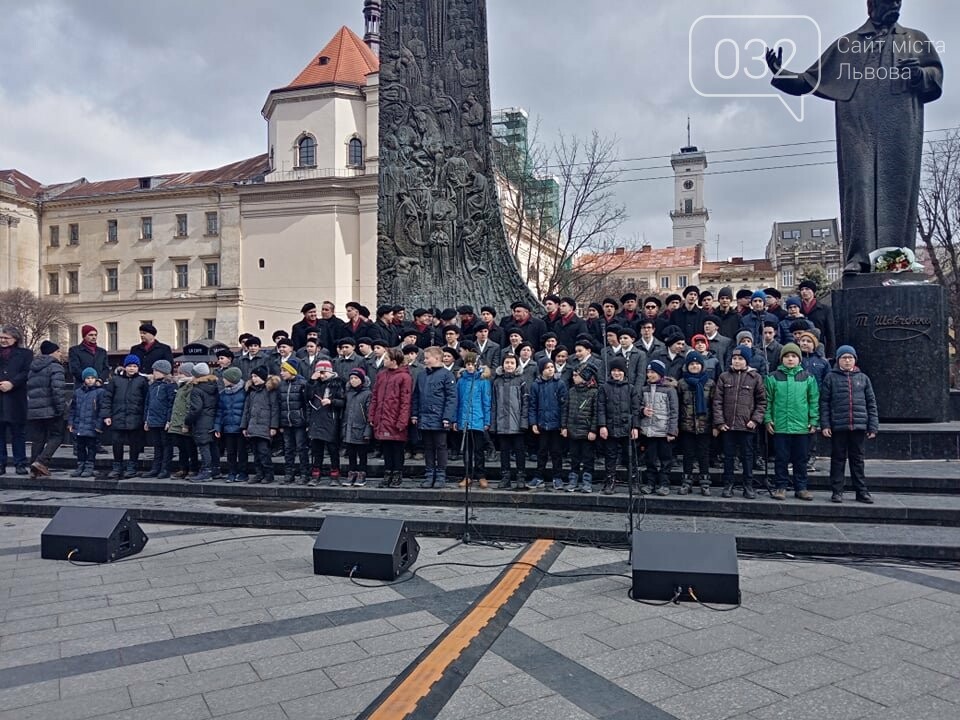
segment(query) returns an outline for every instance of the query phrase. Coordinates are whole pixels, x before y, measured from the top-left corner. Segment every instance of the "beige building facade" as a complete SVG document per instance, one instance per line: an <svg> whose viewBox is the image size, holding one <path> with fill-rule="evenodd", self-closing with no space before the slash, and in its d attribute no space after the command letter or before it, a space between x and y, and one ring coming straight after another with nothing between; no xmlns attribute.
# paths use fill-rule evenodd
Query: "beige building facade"
<svg viewBox="0 0 960 720"><path fill-rule="evenodd" d="M240 332L258 333L267 344L274 329L287 329L299 319L303 302L333 300L342 318L345 304L354 299L374 310L376 302L378 171L378 58L369 45L344 26L290 83L269 93L261 112L267 124L268 146L264 154L211 170L170 175L91 182L84 178L57 185L43 185L16 170L0 171L0 290L18 286L65 300L71 314L70 335L59 340L76 344L81 324L97 325L103 346L118 352L139 342L138 326L147 320L158 328L160 339L178 348L198 338L214 338L235 346ZM517 254L531 255L528 236Z"/></svg>

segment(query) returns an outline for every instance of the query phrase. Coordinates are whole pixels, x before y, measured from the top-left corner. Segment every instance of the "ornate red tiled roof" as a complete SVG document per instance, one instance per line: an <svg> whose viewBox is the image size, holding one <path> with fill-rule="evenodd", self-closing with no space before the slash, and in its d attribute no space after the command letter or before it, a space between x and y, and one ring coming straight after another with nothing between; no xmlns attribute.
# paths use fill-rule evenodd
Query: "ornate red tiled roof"
<svg viewBox="0 0 960 720"><path fill-rule="evenodd" d="M18 196L25 198L34 198L43 186L37 181L18 170L14 169L8 169L6 170L0 170L0 180L12 184Z"/></svg>
<svg viewBox="0 0 960 720"><path fill-rule="evenodd" d="M82 182L55 196L56 200L137 191L147 191L151 189L168 189L240 182L255 179L269 171L269 163L267 153L225 165L215 169L156 176L150 176L150 188L142 188L140 177L127 178L93 182Z"/></svg>
<svg viewBox="0 0 960 720"><path fill-rule="evenodd" d="M701 262L701 246L655 248L647 245L636 251L629 251L619 248L610 253L581 255L577 260L575 265L593 270L607 269L620 271L635 270L661 270L682 267L699 267Z"/></svg>
<svg viewBox="0 0 960 720"><path fill-rule="evenodd" d="M298 75L289 85L280 89L287 90L328 84L360 87L366 85L366 76L379 71L379 61L375 53L354 33L344 25L333 38Z"/></svg>

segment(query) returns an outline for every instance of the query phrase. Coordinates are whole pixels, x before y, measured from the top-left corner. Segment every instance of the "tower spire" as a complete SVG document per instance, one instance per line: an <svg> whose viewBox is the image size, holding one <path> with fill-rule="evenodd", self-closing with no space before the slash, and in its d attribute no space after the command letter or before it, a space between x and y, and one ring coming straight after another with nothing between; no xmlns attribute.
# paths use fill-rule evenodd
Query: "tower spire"
<svg viewBox="0 0 960 720"><path fill-rule="evenodd" d="M380 32L381 4L380 0L364 0L363 14L364 18L365 33L363 39L364 43L376 54L379 55L380 41Z"/></svg>
<svg viewBox="0 0 960 720"><path fill-rule="evenodd" d="M691 135L691 126L690 117L688 114L687 119L687 147L692 146Z"/></svg>

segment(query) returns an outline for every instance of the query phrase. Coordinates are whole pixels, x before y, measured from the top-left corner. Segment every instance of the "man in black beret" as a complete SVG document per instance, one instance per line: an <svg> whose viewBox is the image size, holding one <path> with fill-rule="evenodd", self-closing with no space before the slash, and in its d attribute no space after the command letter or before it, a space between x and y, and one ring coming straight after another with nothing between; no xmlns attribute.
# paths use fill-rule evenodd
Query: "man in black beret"
<svg viewBox="0 0 960 720"><path fill-rule="evenodd" d="M560 296L552 293L545 296L542 300L545 309L545 313L542 319L548 330L553 330L555 324L559 321L560 313L559 308Z"/></svg>
<svg viewBox="0 0 960 720"><path fill-rule="evenodd" d="M422 349L433 346L438 346L442 345L442 339L433 323L433 318L429 310L425 308L418 308L414 310L414 322L412 327L417 335L417 346Z"/></svg>
<svg viewBox="0 0 960 720"><path fill-rule="evenodd" d="M718 293L718 306L715 310L715 314L720 320L720 334L733 340L740 328L740 315L733 301L733 291L731 287L725 285Z"/></svg>
<svg viewBox="0 0 960 720"><path fill-rule="evenodd" d="M490 305L483 305L480 311L480 317L482 324L486 325L489 333L488 338L491 341L503 347L507 341L505 333L502 327L496 322L497 313L496 309Z"/></svg>
<svg viewBox="0 0 960 720"><path fill-rule="evenodd" d="M393 305L382 305L377 308L377 320L369 330L369 335L373 340L380 339L387 343L388 348L397 347L400 343L400 331L392 324L393 316Z"/></svg>
<svg viewBox="0 0 960 720"><path fill-rule="evenodd" d="M679 308L671 313L670 319L673 324L680 328L688 344L692 341L692 337L703 332L703 319L706 315L698 305L700 291L695 285L684 288L683 303Z"/></svg>
<svg viewBox="0 0 960 720"><path fill-rule="evenodd" d="M700 292L699 301L700 305L706 314L711 314L714 309L714 294L709 290L704 290Z"/></svg>
<svg viewBox="0 0 960 720"><path fill-rule="evenodd" d="M561 298L559 305L559 318L551 329L556 333L559 344L572 348L578 336L588 333L587 325L576 313L577 302L574 298L568 296Z"/></svg>
<svg viewBox="0 0 960 720"><path fill-rule="evenodd" d="M621 305L621 310L616 316L617 324L621 326L636 327L636 323L639 319L638 306L638 297L636 293L632 292L627 292L622 295L620 299Z"/></svg>
<svg viewBox="0 0 960 720"><path fill-rule="evenodd" d="M343 337L351 337L355 339L361 336L366 335L369 329L369 325L361 314L362 305L355 301L350 301L345 306L347 321L343 328Z"/></svg>
<svg viewBox="0 0 960 720"><path fill-rule="evenodd" d="M293 325L291 329L290 337L294 344L295 349L299 349L305 346L307 334L308 330L315 330L322 335L326 333L321 331L323 323L318 319L317 306L312 302L307 302L301 307L302 319Z"/></svg>
<svg viewBox="0 0 960 720"><path fill-rule="evenodd" d="M476 335L476 328L482 323L475 315L473 306L469 305L461 305L458 309L460 320L461 339L465 339L474 340Z"/></svg>
<svg viewBox="0 0 960 720"><path fill-rule="evenodd" d="M750 307L751 299L753 295L753 291L743 288L736 292L737 311L741 316L750 312Z"/></svg>
<svg viewBox="0 0 960 720"><path fill-rule="evenodd" d="M782 293L776 288L770 287L763 290L767 297L767 312L776 316L778 321L782 321L786 316L786 310L781 306Z"/></svg>
<svg viewBox="0 0 960 720"><path fill-rule="evenodd" d="M147 375L152 372L153 363L158 360L166 360L173 366L173 354L170 346L156 340L157 332L156 327L149 323L140 324L139 331L141 342L131 347L129 353L137 356L141 359L140 370L141 374Z"/></svg>
<svg viewBox="0 0 960 720"><path fill-rule="evenodd" d="M533 317L530 305L524 301L517 301L511 304L512 316L508 323L506 319L502 325L504 331L508 333L512 330L518 331L526 342L530 343L534 350L542 349L542 335L548 331L544 322L539 318Z"/></svg>

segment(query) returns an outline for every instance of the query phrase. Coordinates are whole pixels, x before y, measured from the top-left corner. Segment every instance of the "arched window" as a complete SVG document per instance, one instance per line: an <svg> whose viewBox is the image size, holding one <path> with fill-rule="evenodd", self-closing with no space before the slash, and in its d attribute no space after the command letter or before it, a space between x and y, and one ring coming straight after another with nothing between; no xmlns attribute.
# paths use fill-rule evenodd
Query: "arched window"
<svg viewBox="0 0 960 720"><path fill-rule="evenodd" d="M297 165L300 167L316 167L316 140L311 136L305 134L298 142L297 146L298 150Z"/></svg>
<svg viewBox="0 0 960 720"><path fill-rule="evenodd" d="M363 164L363 145L361 140L357 137L350 139L348 146L348 155L347 164L351 167L361 167Z"/></svg>

